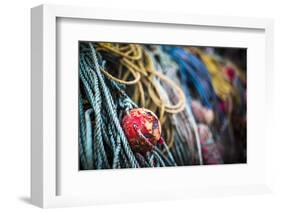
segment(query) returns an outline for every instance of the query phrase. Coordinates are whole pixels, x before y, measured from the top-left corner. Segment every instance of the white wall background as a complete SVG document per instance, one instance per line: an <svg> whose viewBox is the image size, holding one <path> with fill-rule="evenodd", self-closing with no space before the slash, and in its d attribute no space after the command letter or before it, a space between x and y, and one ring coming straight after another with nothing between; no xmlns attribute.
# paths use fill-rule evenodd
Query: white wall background
<svg viewBox="0 0 281 213"><path fill-rule="evenodd" d="M276 126L272 150L273 163L271 168L274 172L274 193L269 195L215 198L206 198L177 201L164 202L114 205L48 210L54 212L66 211L73 212L79 211L88 212L143 212L147 211L168 212L241 212L280 212L281 188L281 160L280 118L281 101L279 97L281 93L281 59L281 15L278 1L268 0L253 1L247 0L234 0L230 1L220 0L205 1L201 0L183 1L178 0L164 1L141 0L137 1L122 0L116 1L105 0L101 1L93 0L81 0L77 3L73 0L42 1L36 0L10 0L1 2L0 13L0 24L1 28L0 37L0 70L1 74L0 81L0 92L1 96L0 111L0 132L1 136L0 161L0 212L36 212L41 210L29 204L30 172L30 92L30 8L43 3L48 3L106 7L145 10L183 12L194 14L209 14L239 16L262 17L275 18L275 41L274 46L275 60L274 64L275 68L275 89L273 94L275 98L275 117L274 122Z"/></svg>

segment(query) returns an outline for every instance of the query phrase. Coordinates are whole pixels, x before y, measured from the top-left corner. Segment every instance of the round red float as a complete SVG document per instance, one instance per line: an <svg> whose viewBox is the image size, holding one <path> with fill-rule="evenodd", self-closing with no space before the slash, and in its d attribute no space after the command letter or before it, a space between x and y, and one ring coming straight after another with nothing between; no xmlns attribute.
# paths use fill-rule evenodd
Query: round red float
<svg viewBox="0 0 281 213"><path fill-rule="evenodd" d="M128 111L122 120L122 126L129 143L131 147L134 152L138 152L144 154L152 150L155 145L160 141L161 137L161 126L159 121L156 115L151 111L147 109L143 108L135 108Z"/></svg>

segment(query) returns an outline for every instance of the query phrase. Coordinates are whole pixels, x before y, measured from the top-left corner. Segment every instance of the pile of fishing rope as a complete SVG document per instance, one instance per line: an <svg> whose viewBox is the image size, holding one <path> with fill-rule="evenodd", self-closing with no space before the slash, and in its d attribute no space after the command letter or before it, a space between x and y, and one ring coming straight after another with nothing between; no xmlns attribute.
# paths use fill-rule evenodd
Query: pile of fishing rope
<svg viewBox="0 0 281 213"><path fill-rule="evenodd" d="M207 51L203 48L163 45L150 45L92 42L79 42L79 164L81 170L156 167L240 163L246 163L246 73L243 67L238 67L228 58L218 54L214 51Z"/></svg>

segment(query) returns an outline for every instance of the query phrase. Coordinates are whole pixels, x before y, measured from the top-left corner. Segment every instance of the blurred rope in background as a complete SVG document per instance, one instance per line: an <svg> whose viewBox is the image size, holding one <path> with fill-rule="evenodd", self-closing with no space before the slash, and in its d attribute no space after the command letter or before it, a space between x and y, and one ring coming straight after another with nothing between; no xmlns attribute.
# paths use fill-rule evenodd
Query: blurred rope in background
<svg viewBox="0 0 281 213"><path fill-rule="evenodd" d="M246 162L246 56L242 54L239 67L235 65L231 58L226 58L215 48L203 48L161 45L148 45L92 42L80 42L79 57L79 74L80 78L79 95L79 143L80 169L99 169L122 168L156 167L231 163L241 163ZM144 134L144 129L135 130L149 148L144 152L138 151L132 145L128 133L122 124L122 120L125 115L130 115L130 110L137 109L142 113L141 108L148 109L158 117L160 125L161 133L161 139L155 144L151 143L153 135ZM247 50L239 49L222 48L240 55ZM153 115L148 112L148 117Z"/></svg>

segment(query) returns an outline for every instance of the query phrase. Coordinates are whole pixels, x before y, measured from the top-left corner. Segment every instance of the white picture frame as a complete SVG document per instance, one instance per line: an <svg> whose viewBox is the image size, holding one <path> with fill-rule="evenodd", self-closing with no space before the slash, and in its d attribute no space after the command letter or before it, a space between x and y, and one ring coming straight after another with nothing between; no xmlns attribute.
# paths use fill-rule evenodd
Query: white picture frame
<svg viewBox="0 0 281 213"><path fill-rule="evenodd" d="M264 108L271 109L273 101L270 92L272 87L273 71L273 21L269 19L264 19L233 17L223 17L140 11L127 11L107 9L66 6L42 5L31 9L31 54L32 58L31 69L31 80L32 84L31 93L32 100L31 107L31 191L31 203L44 208L51 207L70 206L133 201L173 199L198 196L245 194L269 192L271 184L269 153L265 151L270 144L269 136L271 127L272 114L268 113L266 117ZM258 141L257 145L247 147L252 157L247 165L237 165L212 167L180 168L171 168L159 169L151 174L151 170L136 170L108 171L100 173L85 173L80 177L74 175L75 167L69 166L69 170L65 170L65 158L61 157L57 143L58 139L57 123L58 119L58 103L57 94L60 83L57 77L60 65L58 65L59 33L63 30L68 33L70 42L80 38L87 39L89 37L74 32L70 22L74 20L87 21L89 26L91 21L99 21L99 25L108 22L111 26L121 27L126 23L133 23L129 27L140 24L144 27L150 24L165 27L165 31L177 26L181 28L193 27L209 31L216 30L230 34L234 32L247 31L245 40L235 41L235 33L227 39L220 38L220 43L210 34L209 45L230 45L247 47L252 45L250 49L261 48L258 56L254 51L249 51L250 69L255 68L250 66L254 59L258 57L259 64L257 76L249 75L249 121L250 133L248 139ZM93 194L86 192L89 187L89 178L100 181L104 178L114 178L122 185L122 189L115 184L101 188L93 184L97 190ZM131 178L136 179L147 176L150 180L161 180L151 187L150 195L145 195L143 191L148 190L144 185L136 186L135 190L130 183ZM225 182L215 181L217 177L216 173L222 175L234 175L238 173L246 176L231 183L231 179ZM135 41L150 42L157 41L142 35L136 36L132 34L126 41ZM184 178L177 180L178 184L169 184L165 188L161 187L166 177L182 176ZM255 117L256 113L263 114L259 120L264 123L266 131L259 131L262 126L257 124ZM209 171L211 180L214 184L210 184L207 180L203 185L199 175L207 175ZM206 44L206 40L199 36L190 44ZM73 149L63 149L63 156L78 155L78 153L72 153ZM159 38L158 43L174 43L166 36ZM189 176L193 181L192 186L187 184L183 185L185 176ZM116 40L112 37L103 37L109 41L120 41L121 35L116 35ZM108 29L104 29L96 39L101 39ZM176 43L186 44L185 40L178 37ZM66 189L61 194L60 189L62 184ZM261 94L259 98L255 98L255 91ZM65 57L72 57L62 49ZM76 83L70 79L68 87ZM61 21L69 20L66 27ZM79 187L75 180L83 182ZM69 52L73 52L76 47L72 47ZM255 103L260 103L258 107L253 107ZM82 33L85 27L79 28ZM254 41L250 45L250 40ZM169 196L169 192L174 196Z"/></svg>

